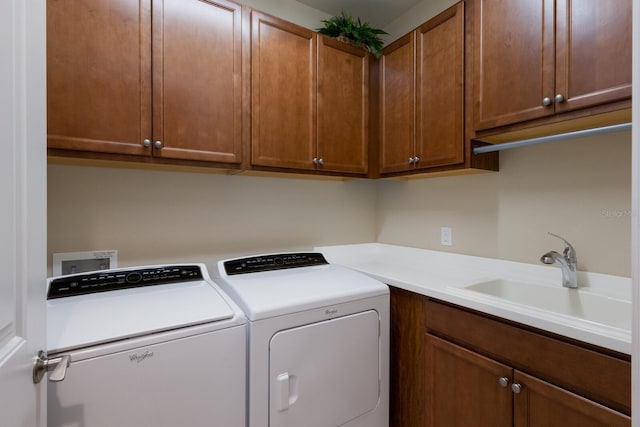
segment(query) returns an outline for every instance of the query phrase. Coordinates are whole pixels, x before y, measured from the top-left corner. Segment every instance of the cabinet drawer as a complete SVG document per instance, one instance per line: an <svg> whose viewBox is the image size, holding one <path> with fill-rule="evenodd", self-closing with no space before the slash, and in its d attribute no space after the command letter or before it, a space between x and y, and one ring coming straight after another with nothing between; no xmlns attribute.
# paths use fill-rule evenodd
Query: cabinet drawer
<svg viewBox="0 0 640 427"><path fill-rule="evenodd" d="M534 332L532 328L522 327L492 318L485 315L438 302L430 300L425 303L426 328L429 333L442 337L544 380L628 415L631 410L631 361L585 347L543 334Z"/></svg>

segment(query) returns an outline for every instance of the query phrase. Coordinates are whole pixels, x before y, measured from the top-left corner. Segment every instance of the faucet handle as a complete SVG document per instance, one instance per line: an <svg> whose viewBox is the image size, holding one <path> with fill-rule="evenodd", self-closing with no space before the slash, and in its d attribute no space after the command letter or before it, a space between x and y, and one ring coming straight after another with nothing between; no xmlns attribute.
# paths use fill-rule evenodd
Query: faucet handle
<svg viewBox="0 0 640 427"><path fill-rule="evenodd" d="M567 240L560 236L550 232L548 232L548 234L557 238L563 241L565 246L563 253L563 254L567 259L573 263L577 263L577 256L576 252L574 248Z"/></svg>

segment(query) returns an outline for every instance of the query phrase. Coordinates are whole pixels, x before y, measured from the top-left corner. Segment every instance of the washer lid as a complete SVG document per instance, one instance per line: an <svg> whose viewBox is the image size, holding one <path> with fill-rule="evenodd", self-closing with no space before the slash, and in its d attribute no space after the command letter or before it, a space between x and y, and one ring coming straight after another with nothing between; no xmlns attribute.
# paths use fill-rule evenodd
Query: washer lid
<svg viewBox="0 0 640 427"><path fill-rule="evenodd" d="M233 318L235 313L211 282L204 280L190 281L126 289L47 300L47 348L49 352L59 352L174 329Z"/></svg>
<svg viewBox="0 0 640 427"><path fill-rule="evenodd" d="M234 299L251 321L342 303L389 293L388 286L368 276L345 267L329 264L234 275L228 275L225 270L224 261L219 261L216 281L224 291Z"/></svg>

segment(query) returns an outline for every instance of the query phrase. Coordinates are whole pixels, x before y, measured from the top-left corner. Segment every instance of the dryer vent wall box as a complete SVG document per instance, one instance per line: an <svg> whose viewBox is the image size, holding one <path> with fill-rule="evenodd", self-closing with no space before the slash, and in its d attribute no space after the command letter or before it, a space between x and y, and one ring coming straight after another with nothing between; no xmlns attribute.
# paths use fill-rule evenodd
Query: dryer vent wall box
<svg viewBox="0 0 640 427"><path fill-rule="evenodd" d="M243 309L249 320L249 427L388 427L389 407L389 290L386 285L368 276L342 266L329 264L320 253L287 253L242 258L219 262L215 280L236 302Z"/></svg>
<svg viewBox="0 0 640 427"><path fill-rule="evenodd" d="M52 275L57 276L110 269L118 268L117 255L117 250L102 250L100 251L85 251L79 252L57 253L53 253Z"/></svg>

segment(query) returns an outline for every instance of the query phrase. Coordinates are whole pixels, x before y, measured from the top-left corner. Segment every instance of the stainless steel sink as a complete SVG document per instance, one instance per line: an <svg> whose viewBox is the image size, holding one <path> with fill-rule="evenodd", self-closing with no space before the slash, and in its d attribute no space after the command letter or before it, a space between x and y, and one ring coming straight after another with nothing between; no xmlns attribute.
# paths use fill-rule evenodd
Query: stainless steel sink
<svg viewBox="0 0 640 427"><path fill-rule="evenodd" d="M631 301L615 298L608 295L593 292L587 288L572 289L558 286L521 282L503 279L497 279L466 286L464 289L508 301L514 303L575 317L583 320L631 331L632 317Z"/></svg>

